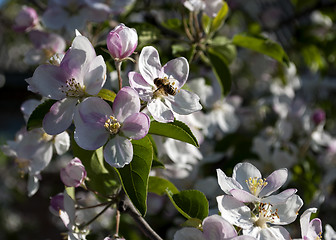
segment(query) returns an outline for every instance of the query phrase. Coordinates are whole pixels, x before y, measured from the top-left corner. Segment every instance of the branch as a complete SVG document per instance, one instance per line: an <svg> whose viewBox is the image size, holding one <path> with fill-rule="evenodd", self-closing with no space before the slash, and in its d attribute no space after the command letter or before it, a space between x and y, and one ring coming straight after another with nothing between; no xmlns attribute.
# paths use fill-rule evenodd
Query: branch
<svg viewBox="0 0 336 240"><path fill-rule="evenodd" d="M149 239L154 240L163 240L150 226L146 221L139 213L135 207L133 205L129 198L128 198L125 193L123 198L119 203L118 209L122 214L123 212L129 214L134 220L137 224L140 229Z"/></svg>

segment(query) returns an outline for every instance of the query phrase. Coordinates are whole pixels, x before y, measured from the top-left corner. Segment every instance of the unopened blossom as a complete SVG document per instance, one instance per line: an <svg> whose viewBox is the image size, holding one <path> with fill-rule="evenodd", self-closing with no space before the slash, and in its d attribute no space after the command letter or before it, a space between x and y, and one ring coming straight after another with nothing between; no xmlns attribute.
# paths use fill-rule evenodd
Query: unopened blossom
<svg viewBox="0 0 336 240"><path fill-rule="evenodd" d="M312 113L312 117L311 115L313 122L316 124L314 125L319 125L319 124L324 122L326 118L326 115L324 110L322 109L317 109Z"/></svg>
<svg viewBox="0 0 336 240"><path fill-rule="evenodd" d="M296 192L296 189L287 189L280 193L275 195L270 195L279 189L287 180L288 172L285 168L277 170L271 173L267 178L263 178L259 170L253 165L249 163L239 163L234 167L232 177L227 177L225 173L221 170L217 169L218 182L221 188L226 194L231 195L238 200L242 202L269 202L273 203L284 202L291 196Z"/></svg>
<svg viewBox="0 0 336 240"><path fill-rule="evenodd" d="M302 199L298 195L294 194L284 202L280 203L259 203L254 210L251 209L242 202L229 195L219 196L217 197L218 207L222 217L230 223L243 229L243 235L247 235L255 237L258 240L280 239L287 240L291 239L289 232L281 225L286 225L292 223L297 218L298 210L302 207L303 203Z"/></svg>
<svg viewBox="0 0 336 240"><path fill-rule="evenodd" d="M223 5L223 1L221 0L182 0L184 6L191 11L196 12L198 12L202 10L210 17L215 17Z"/></svg>
<svg viewBox="0 0 336 240"><path fill-rule="evenodd" d="M83 30L85 26L86 22L90 21L97 22L101 22L106 20L111 10L109 6L105 4L98 0L49 0L47 9L44 13L42 17L42 21L45 26L51 29L60 29L65 28L68 32L72 32L76 29Z"/></svg>
<svg viewBox="0 0 336 240"><path fill-rule="evenodd" d="M174 240L184 240L186 239L201 240L255 240L255 238L250 236L238 236L237 232L233 226L222 217L218 215L212 215L204 219L202 223L202 227L203 231L196 228L188 227L182 229L177 231L174 236Z"/></svg>
<svg viewBox="0 0 336 240"><path fill-rule="evenodd" d="M108 103L101 99L96 97L91 97L84 100L77 108L74 119L76 128L74 135L75 140L80 147L87 150L94 150L99 148L104 145L104 158L112 167L122 167L131 162L133 155L133 147L130 140L133 139L137 140L145 137L148 132L150 121L147 115L139 112L140 108L140 101L137 92L133 89L129 87L123 87L118 93L113 103L113 107L112 110Z"/></svg>
<svg viewBox="0 0 336 240"><path fill-rule="evenodd" d="M22 8L20 12L18 14L15 19L15 23L13 27L16 31L22 32L31 30L33 28L38 25L39 21L39 19L35 9L27 6L22 6Z"/></svg>
<svg viewBox="0 0 336 240"><path fill-rule="evenodd" d="M61 179L64 184L69 187L77 187L84 183L87 173L84 166L80 160L79 158L73 158L67 165L67 166L61 169L60 174Z"/></svg>
<svg viewBox="0 0 336 240"><path fill-rule="evenodd" d="M47 64L41 65L35 70L32 78L26 80L29 84L29 89L46 97L57 100L52 106L49 111L45 116L43 120L43 127L46 132L53 135L63 132L71 125L75 108L80 101L89 96L98 94L105 82L106 78L106 66L102 55L97 56L93 47L88 39L78 34L73 41L71 47L66 53L59 66Z"/></svg>
<svg viewBox="0 0 336 240"><path fill-rule="evenodd" d="M312 213L316 213L317 209L318 208L310 208L306 210L305 210L303 214L301 215L300 220L301 234L301 238L295 240L318 240L322 239L322 223L320 219L319 218L315 218L311 220L310 219Z"/></svg>
<svg viewBox="0 0 336 240"><path fill-rule="evenodd" d="M129 75L130 86L138 92L141 99L146 102L148 110L155 120L162 122L170 122L174 121L174 113L185 115L201 110L202 107L199 102L199 97L195 94L186 90L181 89L187 80L189 72L189 65L187 60L183 57L176 58L167 62L162 68L158 52L154 47L148 46L142 49L139 59L139 66L140 74L136 72L130 72Z"/></svg>
<svg viewBox="0 0 336 240"><path fill-rule="evenodd" d="M133 28L129 28L123 24L120 24L111 31L110 32L107 37L107 47L110 53L115 60L121 60L128 57L133 53L137 46L138 42L138 36L136 30Z"/></svg>
<svg viewBox="0 0 336 240"><path fill-rule="evenodd" d="M51 33L39 30L31 30L28 35L34 47L26 53L24 58L24 62L30 65L34 65L41 64L45 63L54 62L51 58L52 58L56 55L64 55L66 44L65 40L59 35L54 33Z"/></svg>

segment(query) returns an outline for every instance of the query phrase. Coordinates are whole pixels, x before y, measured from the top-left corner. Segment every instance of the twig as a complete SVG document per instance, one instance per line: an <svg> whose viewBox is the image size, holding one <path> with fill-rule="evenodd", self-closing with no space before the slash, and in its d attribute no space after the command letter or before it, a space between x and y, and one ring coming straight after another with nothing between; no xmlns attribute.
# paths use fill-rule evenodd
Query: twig
<svg viewBox="0 0 336 240"><path fill-rule="evenodd" d="M123 212L129 214L134 220L140 229L149 239L154 240L163 240L150 226L145 220L139 213L135 207L133 205L125 193L124 196L120 202L119 203L118 209L121 213Z"/></svg>
<svg viewBox="0 0 336 240"><path fill-rule="evenodd" d="M89 221L88 222L81 225L78 227L81 229L89 225L93 222L107 210L113 203L112 201L110 204L109 204L100 212L94 217Z"/></svg>

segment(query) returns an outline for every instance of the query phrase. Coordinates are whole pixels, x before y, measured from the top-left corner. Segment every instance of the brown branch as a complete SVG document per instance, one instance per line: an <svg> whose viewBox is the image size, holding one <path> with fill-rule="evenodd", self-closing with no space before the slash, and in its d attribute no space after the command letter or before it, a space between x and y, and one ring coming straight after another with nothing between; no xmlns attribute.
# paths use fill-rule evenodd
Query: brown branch
<svg viewBox="0 0 336 240"><path fill-rule="evenodd" d="M153 240L163 240L150 226L146 221L140 214L134 206L128 197L127 197L125 193L124 195L120 202L119 203L118 210L122 213L126 213L130 215L143 233L145 235L150 239Z"/></svg>

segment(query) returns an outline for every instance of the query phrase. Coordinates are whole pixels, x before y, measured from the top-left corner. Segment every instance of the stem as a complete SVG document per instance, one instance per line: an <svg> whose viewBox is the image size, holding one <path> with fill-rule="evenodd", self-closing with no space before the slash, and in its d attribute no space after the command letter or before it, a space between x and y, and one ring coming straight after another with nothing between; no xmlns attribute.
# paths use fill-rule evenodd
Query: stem
<svg viewBox="0 0 336 240"><path fill-rule="evenodd" d="M86 223L79 226L80 230L81 229L89 225L93 222L107 210L113 203L112 201L111 203L110 203L100 212L94 217L89 221Z"/></svg>
<svg viewBox="0 0 336 240"><path fill-rule="evenodd" d="M119 236L119 232L120 220L120 212L121 211L117 210L116 215L116 231L115 236L119 237L117 236Z"/></svg>
<svg viewBox="0 0 336 240"><path fill-rule="evenodd" d="M197 36L196 33L193 21L193 12L190 12L189 15L189 25L191 32L191 33L193 36Z"/></svg>
<svg viewBox="0 0 336 240"><path fill-rule="evenodd" d="M143 217L142 217L126 195L125 193L122 199L119 203L119 205L118 209L120 212L124 212L130 215L136 223L140 229L149 239L154 240L163 240L150 226Z"/></svg>
<svg viewBox="0 0 336 240"><path fill-rule="evenodd" d="M190 41L194 41L194 39L189 29L186 18L185 19L184 15L182 15L182 19L185 32L187 36Z"/></svg>
<svg viewBox="0 0 336 240"><path fill-rule="evenodd" d="M119 87L119 91L122 87L122 83L121 70L121 66L122 62L118 60L116 60L115 63L118 76Z"/></svg>
<svg viewBox="0 0 336 240"><path fill-rule="evenodd" d="M107 205L107 204L114 203L111 201L107 201L109 202L106 202L90 206L84 207L77 207L76 210L82 210L94 208Z"/></svg>
<svg viewBox="0 0 336 240"><path fill-rule="evenodd" d="M193 12L194 24L196 29L198 40L200 40L201 39L203 34L202 33L199 22L198 17L198 12Z"/></svg>

